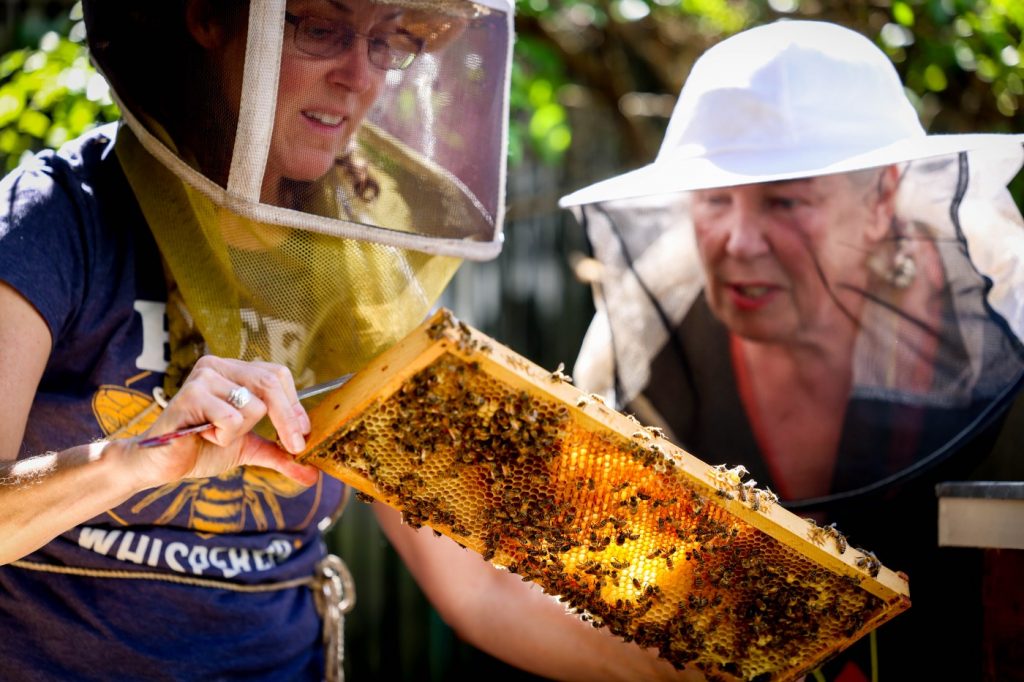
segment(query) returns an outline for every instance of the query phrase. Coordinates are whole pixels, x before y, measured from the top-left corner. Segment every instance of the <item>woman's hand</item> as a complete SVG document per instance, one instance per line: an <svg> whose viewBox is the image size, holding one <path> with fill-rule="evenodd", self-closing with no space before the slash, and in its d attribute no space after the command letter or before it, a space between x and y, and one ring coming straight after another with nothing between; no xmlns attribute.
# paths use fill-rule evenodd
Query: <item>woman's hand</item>
<svg viewBox="0 0 1024 682"><path fill-rule="evenodd" d="M297 463L289 453L301 453L310 429L309 419L298 398L292 375L285 366L263 362L248 362L205 355L197 363L181 388L146 435L153 436L209 422L214 428L151 448L132 447L139 490L182 479L212 477L242 465L253 465L271 468L306 485L313 485L319 474L316 468ZM250 431L264 416L268 416L288 452ZM252 397L246 402L231 403L230 395L241 388L247 389Z"/></svg>
<svg viewBox="0 0 1024 682"><path fill-rule="evenodd" d="M136 438L94 442L18 459L30 410L51 350L50 330L39 312L15 290L0 281L0 384L4 389L4 419L0 420L0 537L0 565L23 557L66 531L124 503L139 491L183 479L215 476L243 464L272 468L308 486L316 482L318 470L295 462L292 455L249 431L267 414L290 452L300 452L310 427L308 417L298 400L292 377L285 367L264 363L249 363L212 357L202 358L179 392L151 428L148 435L159 435L185 427L211 422L214 428L197 435L174 439L163 447L141 448ZM232 390L243 386L253 394L248 403L238 409L227 401Z"/></svg>

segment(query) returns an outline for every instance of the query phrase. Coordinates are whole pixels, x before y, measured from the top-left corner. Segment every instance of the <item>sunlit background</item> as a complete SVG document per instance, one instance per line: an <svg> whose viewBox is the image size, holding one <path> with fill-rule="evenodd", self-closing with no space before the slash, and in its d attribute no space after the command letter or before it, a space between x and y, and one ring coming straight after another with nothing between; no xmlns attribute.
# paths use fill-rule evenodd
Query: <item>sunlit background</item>
<svg viewBox="0 0 1024 682"><path fill-rule="evenodd" d="M575 277L573 265L588 251L580 228L555 203L563 193L653 160L678 92L695 57L713 43L744 28L786 17L832 20L868 35L891 56L926 127L933 132L991 131L1024 133L1024 73L1022 45L1024 3L1019 0L658 0L518 1L504 253L494 262L465 264L442 301L462 318L545 367L571 366L593 311L589 290ZM94 125L118 117L104 81L88 66L80 8L69 0L0 0L0 168L12 169L23 155L44 147L56 147ZM531 680L459 641L431 609L374 524L366 505L354 501L328 539L356 574L359 604L348 618L346 648L349 679L449 680L469 675ZM1018 177L1017 203L1024 193Z"/></svg>

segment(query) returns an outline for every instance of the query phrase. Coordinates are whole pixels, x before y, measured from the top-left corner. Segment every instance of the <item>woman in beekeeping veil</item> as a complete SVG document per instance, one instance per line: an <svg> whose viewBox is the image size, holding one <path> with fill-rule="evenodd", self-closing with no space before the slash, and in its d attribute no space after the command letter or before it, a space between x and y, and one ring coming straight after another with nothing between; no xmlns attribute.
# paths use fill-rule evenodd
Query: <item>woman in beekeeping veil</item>
<svg viewBox="0 0 1024 682"><path fill-rule="evenodd" d="M340 675L340 617L354 596L341 560L327 556L321 534L342 507L343 485L293 461L311 427L295 390L358 369L422 320L463 258L488 259L500 252L512 15L505 0L327 0L123 2L98 0L84 3L91 55L112 85L125 120L87 134L58 153L42 153L4 179L0 226L0 375L7 411L0 427L0 623L0 654L6 679L318 679ZM411 530L382 510L384 526L443 615L470 641L511 662L556 677L642 676L674 670L650 655L565 616L559 605L445 541ZM156 436L206 421L214 428L155 448L139 448L137 435ZM251 431L265 415L274 426L283 448Z"/></svg>
<svg viewBox="0 0 1024 682"><path fill-rule="evenodd" d="M786 506L839 528L852 542L874 548L883 562L909 573L913 607L831 664L830 679L973 679L981 676L980 639L960 636L962 623L980 621L977 561L964 554L937 552L935 483L965 477L994 458L992 445L1024 378L1024 311L1019 293L1024 272L1024 224L1007 188L1024 160L1021 135L926 135L889 59L864 36L825 22L783 21L743 32L712 47L695 63L678 100L658 156L653 164L577 191L562 200L582 221L603 271L594 284L598 309L573 372L580 386L604 394L706 462L743 465L760 485L772 488Z"/></svg>

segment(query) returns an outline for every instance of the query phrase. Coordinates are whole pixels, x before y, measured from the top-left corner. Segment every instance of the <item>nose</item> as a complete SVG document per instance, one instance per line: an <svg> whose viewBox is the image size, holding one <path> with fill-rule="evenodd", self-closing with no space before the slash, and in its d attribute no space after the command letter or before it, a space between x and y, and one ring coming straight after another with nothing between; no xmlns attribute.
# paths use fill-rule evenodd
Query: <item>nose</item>
<svg viewBox="0 0 1024 682"><path fill-rule="evenodd" d="M770 246L766 239L763 218L757 205L751 202L740 199L735 203L726 227L727 231L726 250L730 256L748 259L760 256L770 251Z"/></svg>
<svg viewBox="0 0 1024 682"><path fill-rule="evenodd" d="M373 83L374 68L369 59L369 46L366 38L357 34L350 46L332 59L331 67L328 73L328 79L330 83L342 86L358 94L367 91Z"/></svg>

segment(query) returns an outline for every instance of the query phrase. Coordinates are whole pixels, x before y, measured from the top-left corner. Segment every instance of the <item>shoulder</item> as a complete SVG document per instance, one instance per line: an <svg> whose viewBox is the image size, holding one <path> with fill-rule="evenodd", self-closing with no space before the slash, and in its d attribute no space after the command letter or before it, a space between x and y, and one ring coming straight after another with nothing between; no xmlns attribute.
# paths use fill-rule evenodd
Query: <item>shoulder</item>
<svg viewBox="0 0 1024 682"><path fill-rule="evenodd" d="M17 229L45 230L62 226L61 217L81 221L83 212L96 201L95 184L106 161L113 161L113 143L117 128L112 124L94 130L69 143L56 152L49 150L41 152L28 159L0 181L0 238Z"/></svg>
<svg viewBox="0 0 1024 682"><path fill-rule="evenodd" d="M81 303L81 298L92 273L108 269L107 251L123 251L123 240L114 238L115 222L102 218L103 204L113 205L117 203L104 188L111 172L120 172L113 154L114 127L103 126L69 143L59 151L44 151L27 160L0 181L0 277L41 311L56 336L63 324Z"/></svg>

